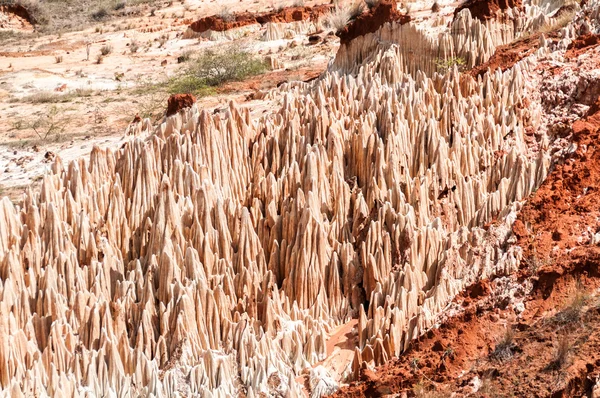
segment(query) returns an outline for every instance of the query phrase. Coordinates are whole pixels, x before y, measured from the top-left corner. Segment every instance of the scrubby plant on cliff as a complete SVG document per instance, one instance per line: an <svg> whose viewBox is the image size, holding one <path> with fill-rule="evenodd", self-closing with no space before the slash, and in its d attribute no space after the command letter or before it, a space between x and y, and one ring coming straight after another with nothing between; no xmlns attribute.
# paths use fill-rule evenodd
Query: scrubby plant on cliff
<svg viewBox="0 0 600 398"><path fill-rule="evenodd" d="M460 57L450 57L452 58L442 59L441 58L436 60L436 65L438 72L444 74L448 71L452 69L456 66L460 72L464 71L466 68L466 62L464 58Z"/></svg>
<svg viewBox="0 0 600 398"><path fill-rule="evenodd" d="M339 31L343 29L351 20L356 18L364 12L364 7L365 7L363 2L356 2L349 5L341 5L337 4L333 10L325 17L324 22L325 26L334 30Z"/></svg>
<svg viewBox="0 0 600 398"><path fill-rule="evenodd" d="M496 359L501 361L505 361L511 358L513 354L514 342L514 333L513 328L507 327L504 333L498 341L492 355Z"/></svg>
<svg viewBox="0 0 600 398"><path fill-rule="evenodd" d="M217 15L224 21L226 22L230 22L234 20L235 19L229 7L225 5L223 5L220 9Z"/></svg>
<svg viewBox="0 0 600 398"><path fill-rule="evenodd" d="M371 9L377 7L381 2L381 0L365 0L365 3L369 9Z"/></svg>

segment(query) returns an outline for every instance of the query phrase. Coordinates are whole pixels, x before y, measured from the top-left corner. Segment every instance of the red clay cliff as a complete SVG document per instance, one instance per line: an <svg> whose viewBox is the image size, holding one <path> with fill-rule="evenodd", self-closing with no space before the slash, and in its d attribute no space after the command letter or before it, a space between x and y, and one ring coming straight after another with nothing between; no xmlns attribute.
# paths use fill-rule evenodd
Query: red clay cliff
<svg viewBox="0 0 600 398"><path fill-rule="evenodd" d="M226 18L216 15L202 18L192 23L190 27L194 32L201 33L209 30L216 31L226 31L232 29L254 24L265 24L270 22L277 23L289 23L307 20L314 21L331 10L333 6L329 5L320 5L312 7L286 7L279 11L274 11L265 13L255 14L248 12L239 13L234 15L230 18Z"/></svg>
<svg viewBox="0 0 600 398"><path fill-rule="evenodd" d="M411 19L410 16L402 14L397 10L397 4L395 0L382 0L377 6L362 14L353 20L337 33L341 44L347 44L357 37L375 32L387 22L398 22L402 24L408 23Z"/></svg>

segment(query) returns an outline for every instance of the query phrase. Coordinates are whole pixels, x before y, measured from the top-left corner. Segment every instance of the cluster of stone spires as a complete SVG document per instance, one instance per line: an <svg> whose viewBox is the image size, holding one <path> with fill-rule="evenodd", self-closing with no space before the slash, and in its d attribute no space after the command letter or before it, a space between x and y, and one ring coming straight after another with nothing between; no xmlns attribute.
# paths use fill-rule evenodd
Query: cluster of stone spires
<svg viewBox="0 0 600 398"><path fill-rule="evenodd" d="M251 398L261 393L299 396L302 389L295 376L325 358L328 331L352 318L358 318L358 344L348 378L362 366L379 364L402 352L408 342L428 329L456 293L480 277L515 271L521 256L518 248L502 249L516 204L543 182L549 168L548 139L543 133L534 144L524 141L525 129L540 127L540 109L524 107L523 98L532 88L525 77L539 55L562 50L574 35L571 25L562 30L562 40L552 48L543 42L537 54L502 72L488 73L476 80L453 69L441 76L431 69L439 54L467 56L469 66L486 60L500 40L491 28L463 13L455 22L467 28L454 30L436 44L412 25L389 25L342 48L326 74L310 84L284 85L269 95L281 102L278 109L254 121L248 111L231 104L226 112L215 115L194 107L170 117L154 130L146 120L135 127L137 134L150 133L146 140L134 138L117 151L94 149L90 157L63 165L58 157L38 191L29 190L18 207L6 198L0 201L0 388L3 396L233 396L242 391ZM432 50L410 57L412 41ZM585 13L598 15L598 1L588 1ZM519 28L540 16L519 16ZM482 228L496 218L498 227ZM268 383L275 374L279 384Z"/></svg>

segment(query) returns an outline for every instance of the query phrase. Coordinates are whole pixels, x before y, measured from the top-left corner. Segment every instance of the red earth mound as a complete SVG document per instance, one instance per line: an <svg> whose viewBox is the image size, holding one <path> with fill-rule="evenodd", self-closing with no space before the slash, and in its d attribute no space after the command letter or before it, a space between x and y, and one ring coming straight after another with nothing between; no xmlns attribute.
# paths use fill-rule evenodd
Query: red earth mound
<svg viewBox="0 0 600 398"><path fill-rule="evenodd" d="M277 23L288 23L308 20L315 21L321 16L332 10L333 5L320 5L312 7L286 7L279 11L256 14L245 12L236 14L230 18L226 18L216 15L202 18L192 23L190 27L194 32L201 33L209 30L216 31L226 31L232 29L254 24L265 24L270 22Z"/></svg>
<svg viewBox="0 0 600 398"><path fill-rule="evenodd" d="M508 44L497 47L495 52L491 58L486 62L480 65L475 67L468 72L471 76L476 77L485 73L489 69L492 73L497 69L504 71L514 66L519 61L530 55L538 49L540 44L539 42L540 34L536 33L524 39L521 39ZM556 32L553 31L546 34L546 39L555 42L558 40L558 36Z"/></svg>
<svg viewBox="0 0 600 398"><path fill-rule="evenodd" d="M591 48L598 46L600 43L600 35L586 34L578 37L569 45L565 54L566 58L576 58L581 54L587 51Z"/></svg>
<svg viewBox="0 0 600 398"><path fill-rule="evenodd" d="M398 11L396 0L382 0L379 4L368 11L360 15L335 34L340 38L340 44L347 44L357 37L372 33L376 31L387 22L399 22L403 24L407 23L411 20L410 16L402 14Z"/></svg>
<svg viewBox="0 0 600 398"><path fill-rule="evenodd" d="M455 9L454 14L455 16L461 11L466 8L470 10L472 16L481 20L486 20L495 18L498 12L510 8L517 8L522 6L522 0L467 0L466 2Z"/></svg>
<svg viewBox="0 0 600 398"><path fill-rule="evenodd" d="M170 96L168 100L167 111L166 115L169 116L173 115L183 109L191 107L196 101L195 95L189 94L176 94Z"/></svg>

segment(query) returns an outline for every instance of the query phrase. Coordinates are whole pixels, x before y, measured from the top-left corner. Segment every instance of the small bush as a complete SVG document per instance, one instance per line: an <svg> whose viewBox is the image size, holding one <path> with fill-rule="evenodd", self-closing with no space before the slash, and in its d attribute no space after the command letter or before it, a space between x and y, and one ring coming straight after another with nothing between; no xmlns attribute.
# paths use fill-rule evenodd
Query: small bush
<svg viewBox="0 0 600 398"><path fill-rule="evenodd" d="M220 9L217 15L218 16L224 21L226 22L230 22L234 20L235 18L231 11L230 10L226 5L223 5Z"/></svg>
<svg viewBox="0 0 600 398"><path fill-rule="evenodd" d="M464 58L458 57L452 57L447 59L440 59L436 60L436 65L439 73L445 74L447 72L452 69L456 66L460 73L466 69L466 62Z"/></svg>
<svg viewBox="0 0 600 398"><path fill-rule="evenodd" d="M63 56L61 55L57 55L59 56L55 56L55 63L62 63L63 61Z"/></svg>
<svg viewBox="0 0 600 398"><path fill-rule="evenodd" d="M193 94L198 97L210 95L214 92L214 89L206 85L206 82L202 79L192 75L186 75L177 77L170 80L167 87L170 94Z"/></svg>
<svg viewBox="0 0 600 398"><path fill-rule="evenodd" d="M137 53L138 49L139 51L140 46L139 42L135 40L132 40L130 43L129 48L131 53Z"/></svg>
<svg viewBox="0 0 600 398"><path fill-rule="evenodd" d="M111 45L108 44L103 46L100 49L100 53L102 56L106 56L112 53L113 49Z"/></svg>
<svg viewBox="0 0 600 398"><path fill-rule="evenodd" d="M96 58L96 63L98 64L102 64L103 62L104 56L102 54L98 54Z"/></svg>
<svg viewBox="0 0 600 398"><path fill-rule="evenodd" d="M554 316L554 321L561 325L566 325L575 323L581 320L582 311L589 298L588 294L584 290L582 286L578 285L572 300L559 312Z"/></svg>
<svg viewBox="0 0 600 398"><path fill-rule="evenodd" d="M492 354L493 357L501 361L505 361L511 358L513 354L514 342L514 333L513 329L509 327L505 331L501 338L497 343L493 353Z"/></svg>
<svg viewBox="0 0 600 398"><path fill-rule="evenodd" d="M434 13L438 13L440 10L440 6L438 2L437 1L433 3L431 10Z"/></svg>
<svg viewBox="0 0 600 398"><path fill-rule="evenodd" d="M375 8L376 7L380 4L381 0L365 0L365 3L369 9Z"/></svg>
<svg viewBox="0 0 600 398"><path fill-rule="evenodd" d="M260 74L266 71L266 64L248 52L237 48L231 47L219 52L213 51L207 51L193 61L187 73L205 81L206 85L211 86L218 86L226 82L243 80L248 77Z"/></svg>
<svg viewBox="0 0 600 398"><path fill-rule="evenodd" d="M126 2L124 1L120 1L116 3L115 4L113 7L114 10L116 11L124 9L126 6Z"/></svg>
<svg viewBox="0 0 600 398"><path fill-rule="evenodd" d="M92 13L91 17L96 21L100 21L106 18L109 14L105 7L103 7L99 9Z"/></svg>
<svg viewBox="0 0 600 398"><path fill-rule="evenodd" d="M180 75L173 78L168 82L167 87L168 92L172 94L183 93L193 94L197 96L205 96L214 93L214 88L230 81L238 81L265 72L267 68L266 64L249 53L236 47L229 47L219 51L207 51L201 54L196 58L189 59L190 65L184 69ZM190 57L186 53L184 57Z"/></svg>
<svg viewBox="0 0 600 398"><path fill-rule="evenodd" d="M168 34L163 34L158 38L159 48L165 47L163 46L168 42L169 38Z"/></svg>
<svg viewBox="0 0 600 398"><path fill-rule="evenodd" d="M347 25L351 18L351 16L348 8L343 8L337 5L325 18L324 23L326 27L339 31L343 29Z"/></svg>
<svg viewBox="0 0 600 398"><path fill-rule="evenodd" d="M177 61L179 63L183 63L187 62L191 59L192 53L190 50L187 50L183 52L178 56Z"/></svg>
<svg viewBox="0 0 600 398"><path fill-rule="evenodd" d="M553 358L551 362L547 367L548 370L558 370L563 368L567 363L569 353L571 346L567 335L562 335L559 339L555 348Z"/></svg>

